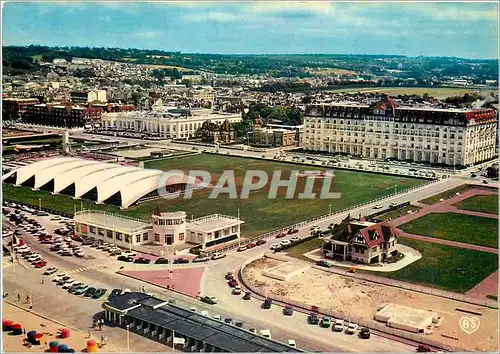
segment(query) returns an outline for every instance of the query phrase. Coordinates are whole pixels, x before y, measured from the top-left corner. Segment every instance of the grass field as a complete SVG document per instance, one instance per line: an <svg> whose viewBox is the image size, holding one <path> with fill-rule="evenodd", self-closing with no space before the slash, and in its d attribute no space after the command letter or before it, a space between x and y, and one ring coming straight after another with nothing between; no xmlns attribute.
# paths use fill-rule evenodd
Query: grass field
<svg viewBox="0 0 500 354"><path fill-rule="evenodd" d="M158 204L163 210L184 210L189 214L194 213L195 217L203 215L208 211L231 215L236 215L239 207L242 219L246 221L243 227L245 236L258 234L327 213L331 204L333 211L357 204L390 194L395 183L409 188L421 184L423 180L347 171L335 171L335 177L332 183L331 191L343 193L341 199L284 199L285 189L280 187L278 198L271 200L267 198L268 192L267 188L251 193L249 199L230 199L225 195L221 195L217 200L207 199L209 192L205 191L196 192L190 200L163 200L151 204ZM275 170L282 170L281 179L288 178L292 170L319 170L317 168L253 159L206 154L200 154L180 158L147 163L145 167L165 170L172 169L187 171L191 169L209 171L212 176L212 180L214 184L224 170L234 170L235 174L238 194L240 190L244 175L247 170L264 170L270 178ZM136 207L137 213L151 212L154 207L150 204L143 204ZM305 179L299 177L295 196L304 190ZM322 186L321 179L315 185L313 191L319 195Z"/></svg>
<svg viewBox="0 0 500 354"><path fill-rule="evenodd" d="M394 96L407 94L408 95L415 94L421 96L426 93L433 97L440 99L452 96L462 95L466 93L478 92L485 96L491 94L489 93L497 91L490 89L482 90L470 88L437 88L403 87L387 87L383 88L375 87L376 88L371 87L367 88L358 88L340 89L330 90L327 92L358 92L365 93L374 92L383 93Z"/></svg>
<svg viewBox="0 0 500 354"><path fill-rule="evenodd" d="M487 218L455 213L431 213L398 226L404 231L409 233L449 240L465 243L497 248L498 246L498 219Z"/></svg>
<svg viewBox="0 0 500 354"><path fill-rule="evenodd" d="M498 202L499 204L498 194L491 195L479 195L473 196L453 205L460 209L465 210L481 212L498 215L499 211Z"/></svg>
<svg viewBox="0 0 500 354"><path fill-rule="evenodd" d="M409 205L407 205L402 208L385 213L376 217L378 219L384 220L391 219L391 220L396 219L402 216L407 215L408 211L416 212L416 211L420 210L420 208L415 206Z"/></svg>
<svg viewBox="0 0 500 354"><path fill-rule="evenodd" d="M246 222L242 226L243 236L247 237L256 235L320 215L328 214L330 204L333 211L385 196L392 193L394 184L407 188L422 184L424 180L350 171L336 171L331 186L331 191L343 193L341 199L318 199L322 184L321 180L316 181L313 191L318 194L316 199L285 199L285 188L279 188L277 199L268 199L268 189L251 192L249 199L229 199L227 194L220 194L217 199L208 199L209 191L199 191L194 193L192 199L162 199L140 204L119 212L133 217L149 219L157 205L163 211L186 211L189 216L199 217L213 213L217 213L236 216L239 208L241 218ZM214 182L224 170L235 170L238 194L241 188L241 183L247 170L262 170L267 172L270 177L275 170L282 170L281 180L287 178L293 170L314 170L312 168L290 164L244 158L206 154L200 154L183 157L149 162L145 164L147 168L187 170L191 169L204 170L211 172ZM73 205L81 203L66 196L53 196L44 192L34 192L27 188L17 188L4 184L4 198L27 202L38 206L38 196L42 193L43 205L48 208L73 212ZM305 182L303 178L298 181L295 195L303 191ZM96 205L91 207L116 211L117 207Z"/></svg>
<svg viewBox="0 0 500 354"><path fill-rule="evenodd" d="M316 238L309 240L290 248L285 251L283 251L287 253L291 256L295 258L310 262L312 262L313 261L309 258L305 257L304 254L310 252L314 250L322 247L323 243L323 241L317 238Z"/></svg>
<svg viewBox="0 0 500 354"><path fill-rule="evenodd" d="M375 275L383 276L388 278L425 285L459 293L464 293L472 288L498 269L498 255L489 253L425 242L404 239L401 243L419 250L422 254L422 258L417 261L398 271L389 273L381 272L369 272Z"/></svg>

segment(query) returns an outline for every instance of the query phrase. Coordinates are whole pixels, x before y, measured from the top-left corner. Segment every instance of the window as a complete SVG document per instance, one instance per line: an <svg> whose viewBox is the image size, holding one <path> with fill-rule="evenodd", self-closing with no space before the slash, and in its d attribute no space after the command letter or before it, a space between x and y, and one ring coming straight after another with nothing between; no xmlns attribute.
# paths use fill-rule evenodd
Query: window
<svg viewBox="0 0 500 354"><path fill-rule="evenodd" d="M125 235L125 242L127 243L131 243L131 238L129 234L125 234L124 237Z"/></svg>
<svg viewBox="0 0 500 354"><path fill-rule="evenodd" d="M147 241L148 239L148 233L146 232L147 233L143 233L143 241Z"/></svg>
<svg viewBox="0 0 500 354"><path fill-rule="evenodd" d="M156 233L155 232L154 237L155 242L159 242L160 240L160 235Z"/></svg>
<svg viewBox="0 0 500 354"><path fill-rule="evenodd" d="M236 233L237 231L238 226L237 228L237 226L233 226L232 229L232 233Z"/></svg>
<svg viewBox="0 0 500 354"><path fill-rule="evenodd" d="M98 228L98 234L99 236L103 236L104 238L104 229L100 228Z"/></svg>
<svg viewBox="0 0 500 354"><path fill-rule="evenodd" d="M172 220L167 220L167 225L172 225Z"/></svg>
<svg viewBox="0 0 500 354"><path fill-rule="evenodd" d="M122 233L117 232L116 235L116 239L120 241L121 241L123 240Z"/></svg>
<svg viewBox="0 0 500 354"><path fill-rule="evenodd" d="M184 233L180 233L179 236L179 241L184 241Z"/></svg>
<svg viewBox="0 0 500 354"><path fill-rule="evenodd" d="M163 226L164 224L165 226L165 220L161 219L159 221L159 225Z"/></svg>
<svg viewBox="0 0 500 354"><path fill-rule="evenodd" d="M137 235L136 236L136 243L140 243L141 241L141 235L139 234Z"/></svg>
<svg viewBox="0 0 500 354"><path fill-rule="evenodd" d="M107 230L106 234L107 232L107 237L109 238L113 238L113 231L109 230Z"/></svg>
<svg viewBox="0 0 500 354"><path fill-rule="evenodd" d="M89 232L93 234L95 234L96 230L97 229L93 226L89 226Z"/></svg>

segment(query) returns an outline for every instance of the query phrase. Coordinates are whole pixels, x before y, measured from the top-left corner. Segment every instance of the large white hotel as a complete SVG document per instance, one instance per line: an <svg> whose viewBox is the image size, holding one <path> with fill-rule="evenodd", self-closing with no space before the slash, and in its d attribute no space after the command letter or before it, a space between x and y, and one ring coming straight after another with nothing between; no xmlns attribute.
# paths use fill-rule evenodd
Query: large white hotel
<svg viewBox="0 0 500 354"><path fill-rule="evenodd" d="M391 99L387 98L373 105L346 104L311 105L307 107L304 122L304 149L346 154L376 159L388 158L452 165L470 165L496 157L497 125L497 112L492 109L476 110L398 107Z"/></svg>

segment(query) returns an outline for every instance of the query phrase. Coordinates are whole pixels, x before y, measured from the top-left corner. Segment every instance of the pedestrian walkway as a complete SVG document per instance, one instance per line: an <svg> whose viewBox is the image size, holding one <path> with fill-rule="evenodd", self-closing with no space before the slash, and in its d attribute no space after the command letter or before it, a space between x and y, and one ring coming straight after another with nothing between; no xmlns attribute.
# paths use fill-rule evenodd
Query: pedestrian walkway
<svg viewBox="0 0 500 354"><path fill-rule="evenodd" d="M415 212L407 214L399 218L390 221L391 224L396 227L431 213L457 213L476 216L492 218L498 219L498 215L483 213L458 209L454 204L458 203L461 201L477 195L489 195L496 194L495 192L482 189L472 189L466 191L463 193L437 203L432 205L428 205L418 202L414 202L411 204L423 208Z"/></svg>
<svg viewBox="0 0 500 354"><path fill-rule="evenodd" d="M72 269L65 272L66 274L70 274L82 272L88 270L100 268L109 265L110 263L114 263L114 259L113 261L109 261L105 263L97 264L95 265L78 268Z"/></svg>
<svg viewBox="0 0 500 354"><path fill-rule="evenodd" d="M406 233L399 229L398 228L399 237L406 238L432 243L447 245L449 246L473 250L498 254L498 249L483 246L464 243L448 240L436 238L428 236L416 235L417 234Z"/></svg>
<svg viewBox="0 0 500 354"><path fill-rule="evenodd" d="M488 295L498 295L498 270L486 278L480 283L466 293L467 296L483 300L486 300Z"/></svg>

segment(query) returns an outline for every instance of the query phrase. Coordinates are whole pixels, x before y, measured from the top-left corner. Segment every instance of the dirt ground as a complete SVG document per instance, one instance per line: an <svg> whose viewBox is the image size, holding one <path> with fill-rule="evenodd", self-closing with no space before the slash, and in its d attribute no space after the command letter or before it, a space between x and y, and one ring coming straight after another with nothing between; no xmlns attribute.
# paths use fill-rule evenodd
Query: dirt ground
<svg viewBox="0 0 500 354"><path fill-rule="evenodd" d="M263 288L267 285L267 291L272 294L284 297L293 301L301 302L336 311L343 313L346 317L364 318L376 322L373 318L378 308L385 303L395 302L396 304L435 311L444 318L443 324L425 337L451 345L469 349L475 351L487 351L496 352L498 348L498 310L489 309L448 299L401 289L389 286L341 276L312 268L286 282L265 277L261 274L262 270L279 265L282 261L266 258L255 261L245 268L244 276L251 284ZM480 329L470 335L460 329L459 321L462 317L474 315L455 310L456 308L480 313ZM441 336L443 335L458 338L458 341Z"/></svg>
<svg viewBox="0 0 500 354"><path fill-rule="evenodd" d="M61 344L65 344L79 353L86 348L86 344L89 339L88 334L70 329L70 337L65 339L57 338L58 329L63 328L61 325L38 316L30 312L7 303L3 301L3 309L2 318L12 320L16 323L21 323L27 332L34 330L38 333L44 333L46 344L42 346L34 346L30 348L23 345L23 340L27 335L22 335L14 336L7 332L2 332L3 352L41 352L48 351L48 343L55 340ZM127 347L119 348L108 344L102 350L108 352L125 352ZM92 337L97 343L100 341L101 332L96 332Z"/></svg>

